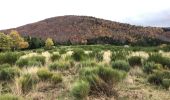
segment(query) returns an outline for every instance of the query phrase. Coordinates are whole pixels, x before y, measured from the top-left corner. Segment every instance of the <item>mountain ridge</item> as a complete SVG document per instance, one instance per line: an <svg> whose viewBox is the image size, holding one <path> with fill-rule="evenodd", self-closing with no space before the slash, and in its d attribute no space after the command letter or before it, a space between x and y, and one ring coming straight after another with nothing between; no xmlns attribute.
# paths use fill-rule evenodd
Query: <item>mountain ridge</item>
<svg viewBox="0 0 170 100"><path fill-rule="evenodd" d="M144 42L148 41L147 38L153 40L151 39L164 42L170 42L170 29L168 28L154 27L145 27L132 25L125 23L121 23L117 22L89 16L82 16L68 15L66 16L62 16L49 18L36 22L28 24L15 28L5 30L1 30L1 32L8 33L12 30L16 30L24 36L40 37L40 38L45 39L49 37L53 39L54 41L58 43L63 44L68 42L72 44L94 44L98 43L107 44L114 44L118 41L118 44L125 44L130 43L135 44L138 42Z"/></svg>

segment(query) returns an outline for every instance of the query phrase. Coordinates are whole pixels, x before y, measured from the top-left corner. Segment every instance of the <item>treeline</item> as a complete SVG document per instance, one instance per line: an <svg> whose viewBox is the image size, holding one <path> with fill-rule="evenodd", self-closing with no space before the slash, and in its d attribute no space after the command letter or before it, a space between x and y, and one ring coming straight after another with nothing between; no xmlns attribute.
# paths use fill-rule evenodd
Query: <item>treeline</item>
<svg viewBox="0 0 170 100"><path fill-rule="evenodd" d="M20 50L31 49L35 49L44 47L46 49L51 49L54 45L54 43L52 39L51 38L47 38L47 40L45 41L40 38L28 36L22 37L16 30L12 30L9 34L5 34L0 32L0 51L4 51L13 50L11 51Z"/></svg>

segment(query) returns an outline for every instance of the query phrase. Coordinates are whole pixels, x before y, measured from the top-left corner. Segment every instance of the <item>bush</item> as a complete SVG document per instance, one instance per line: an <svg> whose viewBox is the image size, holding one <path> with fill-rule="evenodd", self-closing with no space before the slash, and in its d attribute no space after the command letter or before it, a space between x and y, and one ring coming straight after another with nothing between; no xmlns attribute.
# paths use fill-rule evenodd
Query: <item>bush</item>
<svg viewBox="0 0 170 100"><path fill-rule="evenodd" d="M59 54L52 54L51 59L53 61L59 60L61 57Z"/></svg>
<svg viewBox="0 0 170 100"><path fill-rule="evenodd" d="M96 67L84 67L80 72L80 79L82 79L88 81L90 85L90 89L92 93L104 93L109 96L110 95L112 94L112 89L113 85L115 85L126 76L126 73L122 71L116 70L113 69L105 66L106 67L100 66Z"/></svg>
<svg viewBox="0 0 170 100"><path fill-rule="evenodd" d="M88 95L90 90L90 86L88 82L87 81L79 80L80 81L76 81L73 85L72 89L71 90L71 94L78 100L80 100L86 98Z"/></svg>
<svg viewBox="0 0 170 100"><path fill-rule="evenodd" d="M40 79L40 80L45 81L51 79L51 78L53 74L53 73L49 71L49 70L45 68L42 68L38 70L37 73L37 74Z"/></svg>
<svg viewBox="0 0 170 100"><path fill-rule="evenodd" d="M118 82L124 78L125 78L126 75L125 72L121 71L115 70L109 67L105 67L101 66L98 68L98 74L100 78L110 85L112 85L114 82L114 84Z"/></svg>
<svg viewBox="0 0 170 100"><path fill-rule="evenodd" d="M157 85L161 85L166 88L169 86L167 86L170 78L170 72L168 71L158 71L154 73L149 76L148 81L149 83ZM163 83L163 81L164 81L164 82Z"/></svg>
<svg viewBox="0 0 170 100"><path fill-rule="evenodd" d="M62 75L57 73L54 73L51 78L52 83L56 84L62 82Z"/></svg>
<svg viewBox="0 0 170 100"><path fill-rule="evenodd" d="M138 66L142 65L142 61L140 60L142 60L140 56L133 56L129 58L128 61L131 66L140 65Z"/></svg>
<svg viewBox="0 0 170 100"><path fill-rule="evenodd" d="M0 53L0 64L4 64L7 63L13 65L11 64L15 64L15 63L19 58L21 55L21 53L15 52L6 52L4 53Z"/></svg>
<svg viewBox="0 0 170 100"><path fill-rule="evenodd" d="M170 79L163 79L162 84L163 87L168 90L170 86Z"/></svg>
<svg viewBox="0 0 170 100"><path fill-rule="evenodd" d="M165 67L166 67L170 68L170 58L166 57L164 57L160 54L156 53L157 54L151 54L148 59L148 61L153 61L153 62L161 64Z"/></svg>
<svg viewBox="0 0 170 100"><path fill-rule="evenodd" d="M11 94L2 94L4 95L0 95L0 100L24 100L22 98Z"/></svg>
<svg viewBox="0 0 170 100"><path fill-rule="evenodd" d="M11 67L11 65L7 64L3 64L1 65L0 66L0 71L2 69Z"/></svg>
<svg viewBox="0 0 170 100"><path fill-rule="evenodd" d="M40 66L45 64L45 57L43 56L31 56L33 57L22 58L18 59L16 63L16 65L20 66L18 67L31 66Z"/></svg>
<svg viewBox="0 0 170 100"><path fill-rule="evenodd" d="M77 51L76 49L72 55L72 57L75 61L79 61L84 60L86 55L85 54L83 50L79 49L77 49Z"/></svg>
<svg viewBox="0 0 170 100"><path fill-rule="evenodd" d="M154 72L154 70L160 69L159 70L163 67L162 66L161 64L157 64L154 62L146 62L143 67L143 71L148 74L150 74Z"/></svg>
<svg viewBox="0 0 170 100"><path fill-rule="evenodd" d="M26 74L22 76L19 78L19 83L21 86L22 91L24 94L30 91L31 89L32 91L32 89L37 82L38 82L38 77L37 79L36 75Z"/></svg>
<svg viewBox="0 0 170 100"><path fill-rule="evenodd" d="M128 55L128 52L122 51L115 51L117 52L112 52L111 61L120 60L125 60L126 59L126 55Z"/></svg>
<svg viewBox="0 0 170 100"><path fill-rule="evenodd" d="M84 67L89 66L93 67L97 66L97 62L94 60L87 60L85 61L81 61L80 63L80 67Z"/></svg>
<svg viewBox="0 0 170 100"><path fill-rule="evenodd" d="M130 66L128 62L124 60L117 60L113 62L112 63L112 67L113 69L117 69L121 70L129 72L128 71L130 70Z"/></svg>
<svg viewBox="0 0 170 100"><path fill-rule="evenodd" d="M162 77L160 73L155 73L151 75L148 77L148 82L152 84L159 85L163 84L162 83Z"/></svg>
<svg viewBox="0 0 170 100"><path fill-rule="evenodd" d="M20 74L20 72L18 68L14 67L8 67L0 69L0 80L8 81L14 79L15 76L19 76Z"/></svg>
<svg viewBox="0 0 170 100"><path fill-rule="evenodd" d="M57 61L49 65L49 69L52 70L63 70L68 69L71 65L69 61Z"/></svg>

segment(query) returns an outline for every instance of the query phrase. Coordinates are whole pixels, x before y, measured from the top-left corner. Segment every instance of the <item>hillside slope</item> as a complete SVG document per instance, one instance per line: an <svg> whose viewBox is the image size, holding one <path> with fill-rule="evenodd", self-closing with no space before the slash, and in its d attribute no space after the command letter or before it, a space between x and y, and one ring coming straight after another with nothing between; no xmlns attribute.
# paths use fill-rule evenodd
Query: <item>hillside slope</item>
<svg viewBox="0 0 170 100"><path fill-rule="evenodd" d="M56 42L61 43L83 44L94 44L99 43L116 44L125 44L129 43L136 44L141 43L141 42L146 44L153 41L157 40L159 40L155 42L165 42L170 42L170 33L168 29L164 28L147 27L137 26L126 24L111 21L92 17L84 16L75 16L71 15L69 16L65 16L55 17L43 20L38 22L25 25L20 27L14 28L15 30L19 31L22 35L26 36L27 35L38 37L45 39L49 37L53 38ZM6 30L2 30L2 32L9 33L10 29Z"/></svg>

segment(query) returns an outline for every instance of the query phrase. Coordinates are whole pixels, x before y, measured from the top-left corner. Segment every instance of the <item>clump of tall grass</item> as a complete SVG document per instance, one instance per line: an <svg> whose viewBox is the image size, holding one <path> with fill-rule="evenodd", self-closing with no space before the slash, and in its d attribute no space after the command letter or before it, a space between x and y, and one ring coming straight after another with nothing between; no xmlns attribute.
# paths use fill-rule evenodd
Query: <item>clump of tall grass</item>
<svg viewBox="0 0 170 100"><path fill-rule="evenodd" d="M132 57L128 58L128 61L131 66L135 66L136 65L141 66L142 64L142 58L139 56L130 56Z"/></svg>
<svg viewBox="0 0 170 100"><path fill-rule="evenodd" d="M44 56L36 55L38 56L34 56L23 58L21 58L17 60L16 65L20 66L18 67L22 67L27 66L25 67L30 66L40 66L45 64L45 57Z"/></svg>
<svg viewBox="0 0 170 100"><path fill-rule="evenodd" d="M15 63L19 58L22 54L23 53L15 52L7 52L3 53L0 53L0 64L5 64L6 63L11 64L15 64Z"/></svg>
<svg viewBox="0 0 170 100"><path fill-rule="evenodd" d="M72 55L72 58L76 61L81 61L85 59L87 58L84 58L88 56L84 53L84 50L78 49L77 49L75 50L74 51Z"/></svg>
<svg viewBox="0 0 170 100"><path fill-rule="evenodd" d="M126 71L128 72L130 70L130 66L128 62L124 60L115 60L117 61L113 61L112 64L112 68L115 69Z"/></svg>
<svg viewBox="0 0 170 100"><path fill-rule="evenodd" d="M54 61L59 60L61 58L60 54L55 53L51 55L51 60Z"/></svg>
<svg viewBox="0 0 170 100"><path fill-rule="evenodd" d="M49 69L52 70L66 70L67 69L72 65L71 62L62 60L58 61L56 61L49 65Z"/></svg>
<svg viewBox="0 0 170 100"><path fill-rule="evenodd" d="M97 90L98 92L99 93L106 93L106 95L111 95L113 91L112 90L113 85L115 85L120 81L125 78L126 74L124 71L121 71L113 69L107 66L103 67L105 66L100 66L96 67L83 67L85 68L81 69L79 75L80 73L80 79L82 79L88 82L89 82L90 86L91 93L96 93Z"/></svg>
<svg viewBox="0 0 170 100"><path fill-rule="evenodd" d="M90 86L88 82L83 80L80 80L76 81L73 85L71 90L71 94L75 97L76 100L81 100L85 99L88 95L90 91Z"/></svg>
<svg viewBox="0 0 170 100"><path fill-rule="evenodd" d="M170 58L166 57L163 57L161 54L157 53L153 53L155 54L150 54L149 59L148 57L148 61L150 61L161 64L165 67L170 68Z"/></svg>
<svg viewBox="0 0 170 100"><path fill-rule="evenodd" d="M13 78L20 75L20 70L16 67L11 67L7 65L3 65L3 68L0 69L0 80L7 81L15 79Z"/></svg>
<svg viewBox="0 0 170 100"><path fill-rule="evenodd" d="M3 94L1 95L0 96L0 100L25 100L21 97L10 94Z"/></svg>
<svg viewBox="0 0 170 100"><path fill-rule="evenodd" d="M23 94L27 93L34 88L34 87L38 81L38 79L36 75L27 73L27 74L22 75L18 80L17 80L20 87L21 87L22 93L25 93Z"/></svg>

